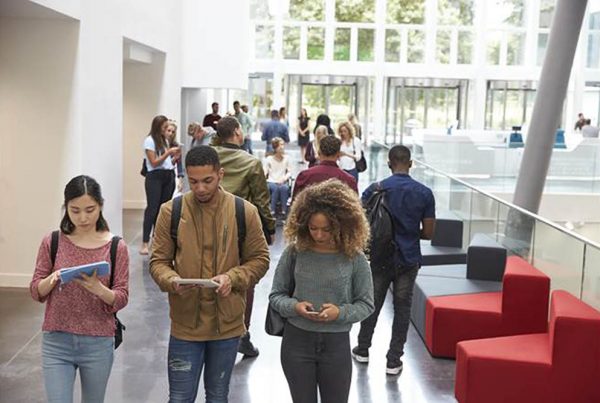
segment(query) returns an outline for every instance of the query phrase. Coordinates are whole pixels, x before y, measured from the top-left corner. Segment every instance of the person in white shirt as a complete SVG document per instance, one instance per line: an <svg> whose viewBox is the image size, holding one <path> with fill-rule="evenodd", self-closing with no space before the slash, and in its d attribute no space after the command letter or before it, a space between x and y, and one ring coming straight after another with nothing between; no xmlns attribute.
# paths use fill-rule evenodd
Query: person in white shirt
<svg viewBox="0 0 600 403"><path fill-rule="evenodd" d="M285 143L283 139L279 137L275 137L271 142L275 154L267 157L263 166L271 196L271 211L274 216L275 214L278 201L281 206L281 211L284 217L287 215L287 203L290 193L290 189L288 182L291 176L291 165L289 157L285 153Z"/></svg>
<svg viewBox="0 0 600 403"><path fill-rule="evenodd" d="M358 172L356 168L356 162L361 159L362 151L362 145L359 139L356 138L354 134L354 128L352 124L346 121L339 124L338 129L338 135L342 142L340 153L340 158L338 164L339 167L353 176L358 181Z"/></svg>

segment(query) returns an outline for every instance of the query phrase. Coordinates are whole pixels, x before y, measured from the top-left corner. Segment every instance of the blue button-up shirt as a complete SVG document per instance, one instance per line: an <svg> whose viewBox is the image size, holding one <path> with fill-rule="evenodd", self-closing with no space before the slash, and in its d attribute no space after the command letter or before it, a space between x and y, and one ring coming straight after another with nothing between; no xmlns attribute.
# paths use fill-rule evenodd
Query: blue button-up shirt
<svg viewBox="0 0 600 403"><path fill-rule="evenodd" d="M385 179L380 182L380 188L385 191L385 198L391 210L395 233L396 251L394 258L395 264L399 266L413 267L421 264L422 259L420 245L421 221L427 218L435 218L435 201L432 191L426 186L413 179L407 174L397 173ZM367 201L376 189L376 183L369 186L362 194L363 205Z"/></svg>
<svg viewBox="0 0 600 403"><path fill-rule="evenodd" d="M262 139L264 141L266 141L266 152L273 152L271 141L273 139L276 137L281 137L287 144L290 141L289 136L288 129L286 125L277 120L272 120L266 124L263 130Z"/></svg>

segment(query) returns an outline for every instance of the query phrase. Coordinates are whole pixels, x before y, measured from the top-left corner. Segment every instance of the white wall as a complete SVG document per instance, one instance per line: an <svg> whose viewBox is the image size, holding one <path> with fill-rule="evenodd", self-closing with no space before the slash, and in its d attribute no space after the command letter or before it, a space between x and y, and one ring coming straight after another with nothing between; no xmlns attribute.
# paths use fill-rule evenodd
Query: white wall
<svg viewBox="0 0 600 403"><path fill-rule="evenodd" d="M0 187L4 195L0 198L0 254L2 261L0 268L0 286L19 286L27 284L30 279L40 241L43 235L58 226L61 216L62 192L65 184L70 177L80 170L80 154L81 142L74 130L75 112L75 77L79 23L71 20L45 19L0 18L0 120L4 123L0 135Z"/></svg>
<svg viewBox="0 0 600 403"><path fill-rule="evenodd" d="M249 23L249 0L232 0L210 1L183 0L183 35L182 39L183 53L183 86L198 88L230 88L247 89L248 79L249 48L255 45L248 39Z"/></svg>
<svg viewBox="0 0 600 403"><path fill-rule="evenodd" d="M152 64L147 64L132 62L125 62L123 66L123 190L123 207L142 209L146 207L144 184L144 178L139 174L144 155L142 144L150 130L151 122L155 115L159 114L161 89L163 85L164 71L164 54L153 54ZM180 127L179 132L185 129Z"/></svg>
<svg viewBox="0 0 600 403"><path fill-rule="evenodd" d="M123 189L138 189L137 200L144 200L139 173L141 142L153 116L162 113L179 121L181 78L181 2L157 0L140 1L94 0L4 0L0 7L0 117L4 124L0 136L3 145L0 149L0 184L8 197L0 197L0 286L27 286L30 280L38 247L43 234L58 227L61 214L62 192L68 179L79 174L90 174L101 183L105 200L104 212L113 233L122 234ZM130 103L124 112L124 84L135 99L142 84L131 78L131 71L123 71L123 38L129 38L164 55L162 79L156 87L151 104L142 105L150 118L138 118L138 112ZM129 146L130 137L123 139L124 123L132 127L138 137L136 147ZM124 74L129 81L124 83Z"/></svg>

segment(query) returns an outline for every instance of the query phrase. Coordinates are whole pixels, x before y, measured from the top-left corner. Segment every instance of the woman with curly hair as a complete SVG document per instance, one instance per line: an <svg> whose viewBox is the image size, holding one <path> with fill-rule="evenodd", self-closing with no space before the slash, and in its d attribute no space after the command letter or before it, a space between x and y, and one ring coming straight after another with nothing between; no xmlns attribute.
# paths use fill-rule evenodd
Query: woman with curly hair
<svg viewBox="0 0 600 403"><path fill-rule="evenodd" d="M271 306L287 319L281 347L281 361L294 403L317 403L317 389L323 403L347 402L350 388L352 368L349 335L352 324L368 317L374 310L372 279L368 262L363 252L369 237L369 227L359 200L355 192L338 180L331 179L307 188L299 194L292 207L284 231L289 246L284 250L275 273L272 289L269 297Z"/></svg>

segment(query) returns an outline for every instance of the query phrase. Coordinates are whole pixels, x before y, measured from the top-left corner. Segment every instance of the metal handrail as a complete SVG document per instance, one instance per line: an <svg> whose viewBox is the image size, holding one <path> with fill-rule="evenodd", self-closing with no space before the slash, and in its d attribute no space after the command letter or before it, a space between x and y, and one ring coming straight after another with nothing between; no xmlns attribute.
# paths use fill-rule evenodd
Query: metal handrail
<svg viewBox="0 0 600 403"><path fill-rule="evenodd" d="M545 224L586 244L596 248L600 250L600 243L595 242L584 237L583 236L563 227L548 219L531 212L521 207L506 201L492 194L487 192L451 175L436 168L422 161L416 159L412 159L417 165L421 165L435 173L453 180L470 189L521 213ZM377 143L377 144L389 149L390 146L381 142L373 140L372 142Z"/></svg>

